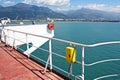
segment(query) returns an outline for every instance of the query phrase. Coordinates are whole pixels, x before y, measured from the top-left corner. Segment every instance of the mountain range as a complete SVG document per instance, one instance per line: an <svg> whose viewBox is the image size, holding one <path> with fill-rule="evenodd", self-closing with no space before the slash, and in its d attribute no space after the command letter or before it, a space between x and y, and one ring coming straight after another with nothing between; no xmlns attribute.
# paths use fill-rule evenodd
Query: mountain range
<svg viewBox="0 0 120 80"><path fill-rule="evenodd" d="M32 5L21 3L15 5L14 6L4 7L1 6L0 9L0 18L4 17L8 17L12 19L17 19L15 18L20 19L46 19L47 17L52 18L66 18L67 16L63 14L59 13L53 11L47 7L40 7Z"/></svg>
<svg viewBox="0 0 120 80"><path fill-rule="evenodd" d="M33 5L31 5L23 3L19 3L13 6L5 7L4 7L0 5L0 18L4 17L8 17L12 19L17 19L15 18L20 19L45 19L49 17L49 18L60 19L77 19L92 20L115 20L120 21L120 13L107 12L103 11L96 10L83 8L76 10L72 10L64 12L62 10L62 14L61 12L52 11L54 10L47 8L49 7L40 7Z"/></svg>
<svg viewBox="0 0 120 80"><path fill-rule="evenodd" d="M64 13L67 15L67 16L73 19L79 19L92 20L110 20L108 21L117 20L115 21L119 20L120 22L120 13L108 12L97 10L90 9L84 8L80 8L82 9L68 11Z"/></svg>

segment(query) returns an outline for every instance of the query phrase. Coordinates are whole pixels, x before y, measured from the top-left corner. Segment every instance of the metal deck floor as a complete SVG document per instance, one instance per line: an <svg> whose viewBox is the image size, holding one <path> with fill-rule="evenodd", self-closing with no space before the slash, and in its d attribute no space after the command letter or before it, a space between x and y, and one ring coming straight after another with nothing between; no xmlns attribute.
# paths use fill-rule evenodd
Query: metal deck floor
<svg viewBox="0 0 120 80"><path fill-rule="evenodd" d="M41 66L30 59L28 59L28 58L17 51L13 49L10 48L12 47L5 47L5 44L1 42L0 43L0 80L64 80L64 79L52 72L47 72L44 74L41 73L42 70L44 70L44 67Z"/></svg>

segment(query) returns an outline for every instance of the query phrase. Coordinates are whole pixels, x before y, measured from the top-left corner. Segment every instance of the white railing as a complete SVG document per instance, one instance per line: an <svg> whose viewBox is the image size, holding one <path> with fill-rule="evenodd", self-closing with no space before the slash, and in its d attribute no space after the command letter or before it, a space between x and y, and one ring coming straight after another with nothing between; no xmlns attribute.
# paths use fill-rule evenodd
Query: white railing
<svg viewBox="0 0 120 80"><path fill-rule="evenodd" d="M46 65L44 71L45 73L49 64L50 66L50 70L54 69L53 68L53 67L67 74L75 77L75 79L79 79L84 80L85 78L84 79L85 75L84 77L85 71L84 73L85 69L85 66L91 66L102 63L106 62L115 61L120 61L120 58L116 59L110 59L98 61L90 64L85 64L85 60L84 62L85 58L84 56L85 52L85 48L91 48L93 47L106 45L113 44L120 44L120 41L108 42L99 43L91 45L87 45L74 42L69 41L56 38L51 38L43 36L27 33L19 31L12 30L8 29L5 30L9 31L13 31L14 34L17 33L21 33L26 35L26 41L27 42L23 42L21 43L26 43L27 45L27 49L28 49L30 45L27 41L28 37L27 36L30 35L38 37L46 38L49 39L49 50L44 49L39 47L34 46L32 47L36 47L36 48L44 51L48 53L49 53L49 55L47 61L43 60L38 57L35 56L31 54L32 56L41 61L45 63L46 63ZM57 53L53 52L52 51L52 45L51 41L54 41L52 40L56 41L69 44L72 45L78 46L82 47L82 51L81 49L82 54L81 59L82 59L81 63L80 61L76 61L76 63L80 64L82 68L83 69L79 71L81 71L81 75L77 75L77 76L73 74L68 72L69 71L65 71L65 70L58 67L52 64L53 60L52 59L52 55L55 55L65 59L66 57ZM5 38L9 40L4 40L6 41L10 40L8 39L11 38L15 39L13 40L13 44L12 46L13 48L16 40L21 42L21 40L16 39L15 36L13 37L11 37L8 35L3 35L1 36L6 36ZM97 80L109 77L118 76L120 76L120 74L112 74L114 75L109 75L100 77L93 80ZM6 42L5 42L6 44L8 43ZM29 54L29 51L28 52Z"/></svg>

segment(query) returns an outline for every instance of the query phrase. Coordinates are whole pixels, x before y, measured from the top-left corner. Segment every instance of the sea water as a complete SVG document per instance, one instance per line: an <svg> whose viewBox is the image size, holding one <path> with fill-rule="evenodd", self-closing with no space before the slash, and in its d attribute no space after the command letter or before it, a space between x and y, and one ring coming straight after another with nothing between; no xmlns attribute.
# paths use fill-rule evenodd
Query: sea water
<svg viewBox="0 0 120 80"><path fill-rule="evenodd" d="M116 41L120 41L120 23L114 22L55 22L55 38L58 38L71 41L74 42L90 45L90 44L94 44L103 42ZM114 45L97 46L99 47L89 48L85 48L85 64L89 64L95 62L103 60L112 59L120 59L120 44L112 44ZM99 77L107 75L120 74L120 61L116 61L112 62L108 62L95 65L89 66L85 66L85 80L92 80L98 77ZM55 41L52 41L52 51L64 56L65 56L65 48L70 45L68 44L67 44ZM61 68L66 71L68 71L69 67L69 63L67 63L65 59L58 57L53 55L53 64ZM46 56L44 51L37 50L33 52L32 55L34 55L38 57L43 58L47 62L48 54ZM81 65L76 63L74 63L73 66L73 74L76 75L81 75ZM81 47L77 46L76 48L77 60L80 61L81 61ZM104 80L120 80L120 76L116 76L118 77L111 77L103 79ZM47 49L48 49L48 43L46 43L46 44L41 47ZM61 73L66 75L67 76L66 74L62 72L57 69L53 68L55 70L56 70Z"/></svg>
<svg viewBox="0 0 120 80"><path fill-rule="evenodd" d="M85 44L94 44L103 42L116 41L120 41L120 23L110 22L56 22L55 25L55 38L59 38L75 42ZM120 44L112 44L114 45L109 45L101 46L93 48L85 48L85 63L91 63L102 60L111 59L120 59ZM99 64L88 67L85 67L85 80L93 80L95 78L102 76L116 74L120 74L120 61L113 61L115 62L111 62L103 63ZM81 74L81 67L76 64L72 67L74 68L73 71L74 74ZM120 75L117 77L112 77L104 79L105 80L120 80ZM78 47L77 58L78 59L80 60L81 56L81 48ZM64 47L64 45L62 45L58 48ZM62 51L64 55L64 53L62 50L61 53ZM62 65L62 64L63 63L59 64ZM62 49L58 49L60 50Z"/></svg>
<svg viewBox="0 0 120 80"><path fill-rule="evenodd" d="M85 44L89 45L103 42L116 41L120 41L120 23L118 22L55 22L55 38L58 38L74 42ZM90 64L94 62L103 60L112 59L120 59L120 44L111 44L113 45L108 45L95 47L91 48L85 48L85 64ZM98 77L104 76L107 75L119 74L119 76L111 77L103 79L101 80L120 80L120 61L116 61L112 62L107 62L90 66L85 66L85 80L92 80ZM70 44L66 44L61 42L58 42L53 40L52 43L52 51L61 55L65 56L65 48L68 46L70 46ZM68 71L69 67L70 64L66 62L67 61L63 58L53 55L53 63L54 65L59 67L66 71ZM41 62L41 61L32 56L33 55L40 58L44 59L46 62L49 54L46 54L46 52L38 49L32 53L31 56L31 58L33 58L38 61ZM73 65L73 74L76 75L81 75L81 66L82 65L75 63ZM76 45L76 50L77 60L81 62L81 47L77 46ZM48 50L48 43L47 43L40 47L44 48ZM53 69L67 76L68 75L53 67ZM24 49L24 46L23 47Z"/></svg>

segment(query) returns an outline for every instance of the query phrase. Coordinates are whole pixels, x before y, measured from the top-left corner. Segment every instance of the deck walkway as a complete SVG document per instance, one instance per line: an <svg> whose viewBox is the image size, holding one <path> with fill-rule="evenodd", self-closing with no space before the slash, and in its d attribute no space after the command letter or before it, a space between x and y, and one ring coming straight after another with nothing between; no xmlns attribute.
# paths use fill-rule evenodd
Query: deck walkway
<svg viewBox="0 0 120 80"><path fill-rule="evenodd" d="M0 80L65 80L52 72L47 72L44 74L41 73L41 71L45 68L41 66L36 63L30 59L29 59L15 50L11 49L11 47L5 47L5 44L1 42L0 43Z"/></svg>

